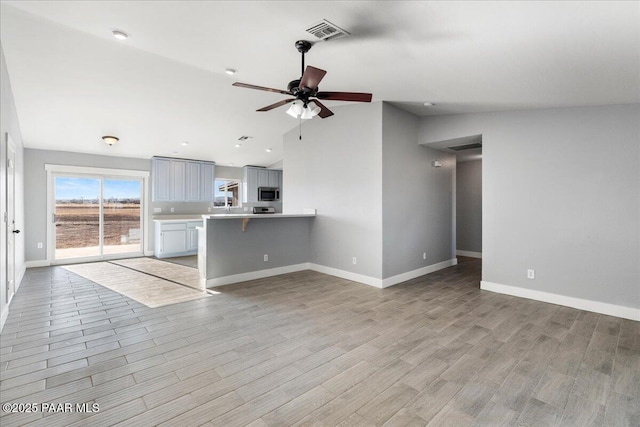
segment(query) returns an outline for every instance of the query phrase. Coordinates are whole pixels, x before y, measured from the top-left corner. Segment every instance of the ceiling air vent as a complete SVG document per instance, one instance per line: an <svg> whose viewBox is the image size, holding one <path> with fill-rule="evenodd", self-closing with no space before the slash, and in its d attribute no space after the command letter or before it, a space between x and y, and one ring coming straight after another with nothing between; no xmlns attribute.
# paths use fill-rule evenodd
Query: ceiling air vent
<svg viewBox="0 0 640 427"><path fill-rule="evenodd" d="M448 147L447 148L454 151L460 151L474 149L483 147L481 143L472 143L470 144L461 145Z"/></svg>
<svg viewBox="0 0 640 427"><path fill-rule="evenodd" d="M351 34L330 22L325 19L318 23L306 29L306 31L321 40L327 41L336 38Z"/></svg>
<svg viewBox="0 0 640 427"><path fill-rule="evenodd" d="M239 141L244 141L250 138L251 138L253 137L249 136L244 135L238 138Z"/></svg>

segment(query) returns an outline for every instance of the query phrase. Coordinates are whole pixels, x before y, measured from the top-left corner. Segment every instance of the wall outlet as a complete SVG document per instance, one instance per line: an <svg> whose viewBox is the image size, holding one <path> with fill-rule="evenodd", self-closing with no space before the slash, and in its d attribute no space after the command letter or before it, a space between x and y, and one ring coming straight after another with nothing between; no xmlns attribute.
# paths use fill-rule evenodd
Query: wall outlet
<svg viewBox="0 0 640 427"><path fill-rule="evenodd" d="M528 269L527 272L527 278L530 279L535 279L535 271L532 269Z"/></svg>
<svg viewBox="0 0 640 427"><path fill-rule="evenodd" d="M172 213L174 212L174 208L172 206L170 209L171 214Z"/></svg>
<svg viewBox="0 0 640 427"><path fill-rule="evenodd" d="M43 247L43 242L38 242L37 244L37 248L40 249L44 248Z"/></svg>
<svg viewBox="0 0 640 427"><path fill-rule="evenodd" d="M423 260L426 260L427 258L427 253L425 252L423 252Z"/></svg>
<svg viewBox="0 0 640 427"><path fill-rule="evenodd" d="M211 209L213 208L209 207L207 208L208 212L211 212L213 210Z"/></svg>
<svg viewBox="0 0 640 427"><path fill-rule="evenodd" d="M355 257L353 257L352 262L355 266L357 263L357 258Z"/></svg>
<svg viewBox="0 0 640 427"><path fill-rule="evenodd" d="M156 213L160 213L162 212L162 208L158 207L157 207L153 209L153 212Z"/></svg>
<svg viewBox="0 0 640 427"><path fill-rule="evenodd" d="M244 208L243 206L243 211L246 212L248 212L248 208L246 205Z"/></svg>
<svg viewBox="0 0 640 427"><path fill-rule="evenodd" d="M268 254L264 254L263 258L265 263L266 262L268 261Z"/></svg>

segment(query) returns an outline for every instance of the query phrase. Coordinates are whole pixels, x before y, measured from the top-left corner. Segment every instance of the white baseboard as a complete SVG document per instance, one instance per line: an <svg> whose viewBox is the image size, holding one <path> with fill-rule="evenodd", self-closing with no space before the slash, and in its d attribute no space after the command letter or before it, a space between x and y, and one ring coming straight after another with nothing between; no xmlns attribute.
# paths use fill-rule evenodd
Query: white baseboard
<svg viewBox="0 0 640 427"><path fill-rule="evenodd" d="M207 279L206 286L208 288L232 284L246 281L259 279L273 276L283 274L295 272L309 269L309 263L302 263L298 264L250 272L232 275L215 278Z"/></svg>
<svg viewBox="0 0 640 427"><path fill-rule="evenodd" d="M453 258L442 262L427 266L411 271L387 278L382 280L382 288L389 287L412 279L418 277L452 266L457 265L457 259Z"/></svg>
<svg viewBox="0 0 640 427"><path fill-rule="evenodd" d="M376 278L313 263L304 263L238 274L209 279L205 282L207 288L227 285L250 280L254 280L298 271L307 270L307 269L353 281L378 288L385 288L424 275L452 266L457 264L457 259L452 259L384 279Z"/></svg>
<svg viewBox="0 0 640 427"><path fill-rule="evenodd" d="M480 288L484 290L550 303L603 314L633 320L640 321L640 309L631 307L622 306L601 302L566 296L539 291L523 288L484 281L481 281Z"/></svg>
<svg viewBox="0 0 640 427"><path fill-rule="evenodd" d="M51 264L46 260L36 260L34 261L26 261L25 264L25 268L30 268L41 267L50 266Z"/></svg>
<svg viewBox="0 0 640 427"><path fill-rule="evenodd" d="M26 263L21 266L15 279L15 291L16 293L21 284L23 278L26 271Z"/></svg>
<svg viewBox="0 0 640 427"><path fill-rule="evenodd" d="M26 261L18 270L15 279L15 284L14 295L18 290L24 277L26 270ZM6 306L5 306L3 311L0 314L0 333L3 328L8 317L10 305L13 298L12 297Z"/></svg>
<svg viewBox="0 0 640 427"><path fill-rule="evenodd" d="M153 250L149 251L147 250L145 251L144 252L144 256L149 257L150 257L154 256L154 252Z"/></svg>
<svg viewBox="0 0 640 427"><path fill-rule="evenodd" d="M371 286L379 288L383 288L383 283L382 279L372 277L334 268L313 263L309 263L309 269L322 273L365 284Z"/></svg>
<svg viewBox="0 0 640 427"><path fill-rule="evenodd" d="M477 252L460 250L456 250L456 255L459 256L463 256L475 258L482 258L482 252Z"/></svg>

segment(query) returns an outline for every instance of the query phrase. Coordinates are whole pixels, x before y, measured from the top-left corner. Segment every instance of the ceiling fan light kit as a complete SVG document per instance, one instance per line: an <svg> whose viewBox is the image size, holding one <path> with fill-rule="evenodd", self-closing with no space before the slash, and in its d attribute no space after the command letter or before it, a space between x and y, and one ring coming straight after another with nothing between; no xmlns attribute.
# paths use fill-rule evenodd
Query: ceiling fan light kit
<svg viewBox="0 0 640 427"><path fill-rule="evenodd" d="M257 110L259 112L265 112L287 104L292 103L286 112L292 117L302 119L309 119L317 115L321 118L331 117L334 113L318 100L364 102L371 102L372 94L368 93L348 92L321 92L318 85L327 72L323 70L310 66L305 67L304 56L312 46L311 42L304 40L298 40L295 44L296 49L301 53L302 75L300 79L289 82L286 90L276 89L237 82L233 83L233 86L284 94L292 97L267 106Z"/></svg>

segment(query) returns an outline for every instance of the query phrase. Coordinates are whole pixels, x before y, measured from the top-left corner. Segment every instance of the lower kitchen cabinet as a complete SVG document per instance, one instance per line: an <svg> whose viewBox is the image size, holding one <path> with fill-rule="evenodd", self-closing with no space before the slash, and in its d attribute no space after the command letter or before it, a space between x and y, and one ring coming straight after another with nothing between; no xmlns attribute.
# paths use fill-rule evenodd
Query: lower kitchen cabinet
<svg viewBox="0 0 640 427"><path fill-rule="evenodd" d="M198 247L198 231L195 227L202 226L202 222L195 223L190 221L187 225L187 251L197 253Z"/></svg>
<svg viewBox="0 0 640 427"><path fill-rule="evenodd" d="M155 221L154 251L156 258L163 258L181 256L193 255L197 254L198 246L198 235L196 227L203 226L202 221L190 221L178 222L173 220L171 221Z"/></svg>

